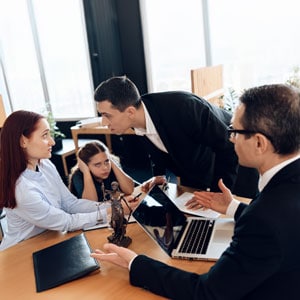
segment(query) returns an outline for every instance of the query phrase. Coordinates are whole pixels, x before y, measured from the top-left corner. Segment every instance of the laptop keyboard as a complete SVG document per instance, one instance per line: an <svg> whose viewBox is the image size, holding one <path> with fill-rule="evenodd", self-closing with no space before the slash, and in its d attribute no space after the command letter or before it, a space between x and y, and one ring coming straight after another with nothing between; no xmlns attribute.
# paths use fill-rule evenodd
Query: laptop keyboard
<svg viewBox="0 0 300 300"><path fill-rule="evenodd" d="M211 235L213 230L214 220L209 220L193 219L191 222L186 235L183 241L179 250L179 252L185 253L196 254L206 254Z"/></svg>

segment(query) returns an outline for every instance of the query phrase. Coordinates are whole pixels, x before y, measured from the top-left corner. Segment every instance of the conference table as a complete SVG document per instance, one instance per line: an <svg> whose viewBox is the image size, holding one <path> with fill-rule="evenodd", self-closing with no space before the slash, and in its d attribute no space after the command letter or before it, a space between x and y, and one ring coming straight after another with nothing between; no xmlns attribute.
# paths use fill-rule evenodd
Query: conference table
<svg viewBox="0 0 300 300"><path fill-rule="evenodd" d="M60 242L82 232L81 230L74 232L65 232L47 231L37 236L33 237L5 250L0 252L0 291L1 299L12 299L16 300L21 299L31 300L38 299L51 299L74 300L78 299L82 300L105 299L164 299L145 290L130 285L128 270L116 266L106 262L100 262L101 267L100 270L81 278L48 290L37 293L36 289L33 265L32 253L36 251ZM128 247L138 253L147 255L173 266L189 271L201 274L208 271L215 262L201 261L194 261L175 259L170 258L141 228L137 223L130 223L127 227L127 235L132 238L132 243ZM111 232L110 228L103 228L84 232L90 244L92 249L101 249ZM181 193L180 187L171 187L169 195Z"/></svg>
<svg viewBox="0 0 300 300"><path fill-rule="evenodd" d="M69 300L84 299L84 300L95 299L164 299L142 289L131 286L129 282L129 271L105 262L100 263L101 267L99 272L93 273L84 277L51 289L38 293L36 291L32 257L32 253L36 251L64 240L82 232L62 233L51 231L46 232L28 240L22 242L17 245L5 250L0 253L0 288L1 299L24 299L28 300L39 299L56 299ZM136 223L128 224L127 231L127 235L132 238L132 243L129 248L139 253L145 254L174 266L190 271L201 273L206 272L214 264L211 262L206 262L182 260L176 260L172 259L160 249ZM107 240L107 238L111 233L110 229L105 228L90 231L86 231L85 234L90 244L93 249L100 248Z"/></svg>

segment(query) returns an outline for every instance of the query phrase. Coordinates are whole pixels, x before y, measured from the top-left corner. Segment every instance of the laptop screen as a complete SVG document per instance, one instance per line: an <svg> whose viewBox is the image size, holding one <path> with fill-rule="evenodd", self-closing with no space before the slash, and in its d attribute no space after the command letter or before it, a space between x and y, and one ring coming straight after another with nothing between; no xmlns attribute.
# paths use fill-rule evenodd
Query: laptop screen
<svg viewBox="0 0 300 300"><path fill-rule="evenodd" d="M186 217L172 202L162 190L158 186L154 186L138 206L133 213L133 215L136 220L148 233L154 240L158 242L163 249L170 255L173 249L177 244L183 228L186 224Z"/></svg>

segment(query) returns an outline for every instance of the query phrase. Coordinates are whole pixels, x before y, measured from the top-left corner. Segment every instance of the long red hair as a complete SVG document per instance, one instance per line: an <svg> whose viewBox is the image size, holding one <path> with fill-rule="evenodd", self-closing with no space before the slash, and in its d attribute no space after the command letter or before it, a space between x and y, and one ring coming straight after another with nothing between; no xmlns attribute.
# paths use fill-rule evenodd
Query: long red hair
<svg viewBox="0 0 300 300"><path fill-rule="evenodd" d="M29 138L36 129L37 122L45 116L29 111L20 110L14 112L8 116L4 123L0 136L0 210L4 207L12 208L16 207L15 191L16 181L27 166L27 157L20 144L20 142L22 135Z"/></svg>

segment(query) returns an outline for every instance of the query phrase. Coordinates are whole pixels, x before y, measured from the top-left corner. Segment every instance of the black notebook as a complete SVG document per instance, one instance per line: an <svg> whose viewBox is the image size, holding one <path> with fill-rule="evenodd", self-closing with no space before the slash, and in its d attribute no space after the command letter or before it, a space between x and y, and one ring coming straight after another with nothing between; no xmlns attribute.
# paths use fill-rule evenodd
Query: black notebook
<svg viewBox="0 0 300 300"><path fill-rule="evenodd" d="M37 292L43 291L73 280L82 277L87 274L100 268L98 261L90 256L91 252L90 246L83 232L80 234L69 239L33 253L34 273L35 271L36 288Z"/></svg>

